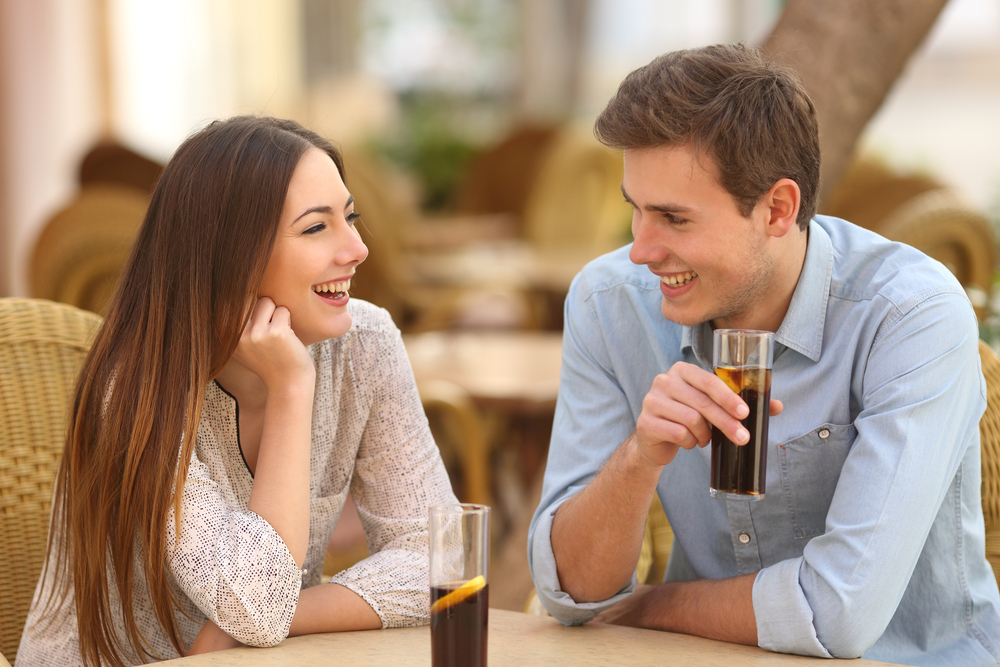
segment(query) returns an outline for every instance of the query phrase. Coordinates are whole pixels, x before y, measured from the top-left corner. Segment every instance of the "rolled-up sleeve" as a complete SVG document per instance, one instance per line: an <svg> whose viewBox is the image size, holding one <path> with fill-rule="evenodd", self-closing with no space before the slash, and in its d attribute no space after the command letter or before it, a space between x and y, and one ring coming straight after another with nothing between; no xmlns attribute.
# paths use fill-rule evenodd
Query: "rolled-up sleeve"
<svg viewBox="0 0 1000 667"><path fill-rule="evenodd" d="M457 503L447 473L429 429L406 352L398 332L394 329L387 348L373 374L374 397L356 459L351 491L365 532L370 556L333 577L332 582L345 586L363 598L378 614L385 628L427 624L429 616L428 507L433 504Z"/></svg>
<svg viewBox="0 0 1000 667"><path fill-rule="evenodd" d="M589 294L585 271L574 280L564 310L563 348L560 386L541 500L530 525L528 543L529 566L539 599L554 618L567 625L585 623L602 611L633 592L636 584L635 577L617 594L603 602L579 603L561 589L551 543L551 528L554 515L563 502L586 487L599 471L607 459L629 435L636 424L627 399L615 378L598 320L589 301L583 295Z"/></svg>
<svg viewBox="0 0 1000 667"><path fill-rule="evenodd" d="M970 305L954 293L919 295L914 303L897 305L880 325L864 369L862 406L855 422L857 436L844 465L827 516L825 533L808 542L801 557L783 561L759 571L752 592L760 647L775 651L838 658L859 657L879 639L892 619L908 585L931 528L947 495L961 495L963 459L979 444L978 422L985 408L985 388L979 366L977 329ZM978 470L969 478L978 483Z"/></svg>
<svg viewBox="0 0 1000 667"><path fill-rule="evenodd" d="M254 512L230 508L218 484L211 479L205 465L193 455L183 493L180 540L175 540L174 512L170 511L167 524L168 561L171 573L180 587L204 614L228 634L242 643L253 646L274 646L286 637L294 614L301 585L301 573L283 540L268 522Z"/></svg>

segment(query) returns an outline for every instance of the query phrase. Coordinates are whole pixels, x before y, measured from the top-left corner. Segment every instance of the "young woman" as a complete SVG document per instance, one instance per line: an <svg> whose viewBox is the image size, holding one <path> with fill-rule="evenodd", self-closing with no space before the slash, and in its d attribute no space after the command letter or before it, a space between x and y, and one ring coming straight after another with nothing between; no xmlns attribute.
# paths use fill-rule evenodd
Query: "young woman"
<svg viewBox="0 0 1000 667"><path fill-rule="evenodd" d="M78 380L66 447L57 478L48 558L18 652L18 665L128 665L243 644L268 647L293 634L422 624L428 616L427 506L456 500L424 416L400 335L384 310L348 297L350 281L368 253L355 228L356 214L337 149L294 122L241 116L211 125L184 142L164 171L106 317ZM372 556L320 586L323 553L349 491L356 502Z"/></svg>

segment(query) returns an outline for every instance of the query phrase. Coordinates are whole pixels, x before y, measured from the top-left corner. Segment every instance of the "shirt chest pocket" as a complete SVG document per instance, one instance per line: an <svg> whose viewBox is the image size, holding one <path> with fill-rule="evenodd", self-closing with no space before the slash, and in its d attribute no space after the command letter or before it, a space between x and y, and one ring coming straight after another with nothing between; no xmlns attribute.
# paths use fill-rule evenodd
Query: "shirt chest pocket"
<svg viewBox="0 0 1000 667"><path fill-rule="evenodd" d="M800 539L824 534L826 517L837 485L842 468L857 433L853 425L838 425L826 424L798 438L779 445L778 452L782 491L795 538Z"/></svg>

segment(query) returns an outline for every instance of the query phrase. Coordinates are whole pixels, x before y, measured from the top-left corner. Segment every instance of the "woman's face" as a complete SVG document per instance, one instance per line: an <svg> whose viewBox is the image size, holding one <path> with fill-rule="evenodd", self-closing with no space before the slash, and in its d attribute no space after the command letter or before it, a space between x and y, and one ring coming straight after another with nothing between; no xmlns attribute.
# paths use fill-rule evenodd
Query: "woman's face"
<svg viewBox="0 0 1000 667"><path fill-rule="evenodd" d="M273 250L264 273L259 295L271 298L277 306L285 306L291 314L291 327L303 344L308 345L342 335L350 329L352 322L347 306L349 299L347 291L356 268L367 256L368 251L355 228L354 202L331 158L318 148L310 148L301 158L290 181Z"/></svg>

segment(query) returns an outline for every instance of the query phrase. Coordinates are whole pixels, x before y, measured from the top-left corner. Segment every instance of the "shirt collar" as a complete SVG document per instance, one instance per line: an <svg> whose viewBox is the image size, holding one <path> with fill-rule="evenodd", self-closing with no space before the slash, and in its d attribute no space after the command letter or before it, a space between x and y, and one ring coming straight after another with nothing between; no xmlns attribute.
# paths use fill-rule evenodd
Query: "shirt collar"
<svg viewBox="0 0 1000 667"><path fill-rule="evenodd" d="M833 267L832 243L826 231L814 219L810 224L806 256L803 267L787 312L775 336L776 343L797 351L815 362L820 359ZM700 362L710 366L711 358L711 341L710 324L706 322L693 326L683 326L680 347L682 355L687 347L691 349Z"/></svg>

